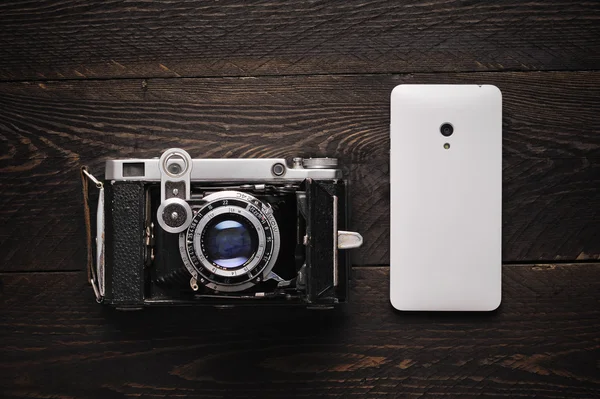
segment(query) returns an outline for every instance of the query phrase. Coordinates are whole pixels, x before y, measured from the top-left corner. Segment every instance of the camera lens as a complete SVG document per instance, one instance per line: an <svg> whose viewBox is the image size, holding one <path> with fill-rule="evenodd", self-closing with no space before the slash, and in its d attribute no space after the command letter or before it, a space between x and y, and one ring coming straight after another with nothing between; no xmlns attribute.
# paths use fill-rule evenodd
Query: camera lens
<svg viewBox="0 0 600 399"><path fill-rule="evenodd" d="M253 226L243 217L237 215L225 214L220 218L215 218L205 229L205 234L203 239L204 249L208 260L221 267L227 269L232 269L241 267L249 261L257 250L258 244L258 240L256 232Z"/></svg>
<svg viewBox="0 0 600 399"><path fill-rule="evenodd" d="M190 226L185 233L179 235L179 249L184 265L191 274L201 277L196 280L208 289L218 292L236 292L245 290L268 279L278 259L281 242L276 216L277 209L247 193L235 191L219 191L207 195L202 199L206 202L202 207L196 208Z"/></svg>
<svg viewBox="0 0 600 399"><path fill-rule="evenodd" d="M440 131L442 135L447 137L451 135L452 135L454 130L452 125L448 123L441 124Z"/></svg>

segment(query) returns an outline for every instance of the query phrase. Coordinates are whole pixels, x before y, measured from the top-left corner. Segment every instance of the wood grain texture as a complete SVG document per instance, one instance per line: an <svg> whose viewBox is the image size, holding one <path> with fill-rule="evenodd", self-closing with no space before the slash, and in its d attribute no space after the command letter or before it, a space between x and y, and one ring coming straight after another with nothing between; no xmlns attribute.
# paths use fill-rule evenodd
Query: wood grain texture
<svg viewBox="0 0 600 399"><path fill-rule="evenodd" d="M352 216L354 227L365 236L365 246L355 252L356 264L385 264L389 262L389 92L398 83L489 83L498 85L504 94L504 261L598 259L600 255L600 138L596 116L600 113L600 72L545 73L428 74L309 77L123 80L0 84L0 188L0 257L2 270L80 270L84 257L80 189L77 171L80 164L87 164L97 173L102 174L104 159L129 156L154 157L167 147L185 147L193 156L216 157L256 157L331 156L340 158L352 183Z"/></svg>
<svg viewBox="0 0 600 399"><path fill-rule="evenodd" d="M388 301L388 268L355 268L351 304L338 312L308 312L301 309L263 308L218 310L210 308L148 309L141 312L118 313L97 305L83 273L1 274L0 318L0 394L5 398L71 398L174 397L197 398L221 397L300 398L362 397L367 398L407 397L482 397L590 398L600 396L600 264L504 266L503 304L497 312L482 314L448 313L401 313L393 310Z"/></svg>
<svg viewBox="0 0 600 399"><path fill-rule="evenodd" d="M0 1L0 398L320 398L473 397L600 398L600 77L600 3L596 1L415 1L353 0L341 2L147 0L63 0ZM165 148L178 146L199 157L263 157L330 156L340 158L351 185L352 227L363 234L366 244L354 253L354 267L350 305L335 312L311 312L301 309L273 308L216 309L208 308L150 309L140 312L119 312L96 305L84 271L85 249L78 168L85 163L100 176L105 158L157 156ZM496 312L484 314L446 313L399 313L389 306L388 269L389 255L389 94L398 83L496 84L503 92L503 261L535 263L503 266L503 304Z"/></svg>
<svg viewBox="0 0 600 399"><path fill-rule="evenodd" d="M0 3L0 79L74 79L120 77L184 77L403 72L531 70L596 70L600 64L600 5L594 1L575 2L564 0L538 2L504 1L384 1L380 0L332 2L262 2L172 0L167 2L81 0L71 1L59 0L31 2L9 0Z"/></svg>

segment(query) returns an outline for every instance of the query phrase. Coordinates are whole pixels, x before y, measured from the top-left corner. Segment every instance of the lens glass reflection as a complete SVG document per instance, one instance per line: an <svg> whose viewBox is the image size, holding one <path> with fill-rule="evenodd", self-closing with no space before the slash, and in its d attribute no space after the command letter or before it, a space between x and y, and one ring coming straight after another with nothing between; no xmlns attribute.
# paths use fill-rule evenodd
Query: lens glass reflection
<svg viewBox="0 0 600 399"><path fill-rule="evenodd" d="M247 262L253 254L254 250L248 226L236 220L227 219L212 225L207 228L204 240L206 254L209 260L224 268L236 268L241 266Z"/></svg>

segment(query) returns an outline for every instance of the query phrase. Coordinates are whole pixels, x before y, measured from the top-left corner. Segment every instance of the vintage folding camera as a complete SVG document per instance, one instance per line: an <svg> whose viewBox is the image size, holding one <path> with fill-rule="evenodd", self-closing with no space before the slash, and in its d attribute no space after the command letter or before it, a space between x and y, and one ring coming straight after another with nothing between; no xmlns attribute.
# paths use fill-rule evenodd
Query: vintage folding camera
<svg viewBox="0 0 600 399"><path fill-rule="evenodd" d="M168 149L160 158L107 160L104 183L99 182L84 168L84 173L95 182L100 191L96 224L96 248L90 278L99 302L122 309L140 308L155 305L177 305L300 304L312 308L328 308L348 300L349 256L344 250L362 245L361 234L347 231L347 186L335 158L293 158L293 164L290 168L284 159L193 159L183 149Z"/></svg>

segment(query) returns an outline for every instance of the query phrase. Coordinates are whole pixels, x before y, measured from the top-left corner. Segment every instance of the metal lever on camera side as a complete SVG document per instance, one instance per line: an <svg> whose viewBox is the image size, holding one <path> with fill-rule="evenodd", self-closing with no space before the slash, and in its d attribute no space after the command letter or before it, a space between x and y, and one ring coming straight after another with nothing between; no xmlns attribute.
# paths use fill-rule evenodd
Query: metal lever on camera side
<svg viewBox="0 0 600 399"><path fill-rule="evenodd" d="M337 288L339 281L339 268L338 249L348 249L357 248L361 246L363 242L362 236L356 232L338 230L338 197L333 195L333 210L332 208L333 223L333 286Z"/></svg>
<svg viewBox="0 0 600 399"><path fill-rule="evenodd" d="M104 280L105 256L104 229L105 225L104 212L104 186L102 182L97 179L91 174L86 166L82 166L81 171L86 234L87 254L87 262L88 280L92 286L98 303L103 301L105 290ZM95 263L92 238L92 231L91 215L89 203L89 181L93 182L98 191L98 200L96 217L95 258Z"/></svg>
<svg viewBox="0 0 600 399"><path fill-rule="evenodd" d="M164 152L160 158L159 163L159 167L161 178L161 202L157 212L157 219L161 228L167 232L172 233L179 233L188 228L192 220L192 211L189 203L191 192L191 182L192 160L189 154L185 150L173 148Z"/></svg>
<svg viewBox="0 0 600 399"><path fill-rule="evenodd" d="M363 243L363 238L358 232L344 231L338 230L337 234L338 238L337 243L337 249L348 249L359 248Z"/></svg>

